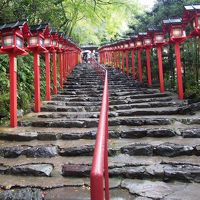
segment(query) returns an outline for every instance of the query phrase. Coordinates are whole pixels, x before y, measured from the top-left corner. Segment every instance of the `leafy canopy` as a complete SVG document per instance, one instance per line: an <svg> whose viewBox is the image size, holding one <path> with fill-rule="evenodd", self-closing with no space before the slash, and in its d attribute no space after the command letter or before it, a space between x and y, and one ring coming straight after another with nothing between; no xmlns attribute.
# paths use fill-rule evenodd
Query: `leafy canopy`
<svg viewBox="0 0 200 200"><path fill-rule="evenodd" d="M132 20L134 20L134 16L139 14L142 10L139 6L136 0L41 0L0 0L0 23L3 22L14 21L27 18L29 20L29 24L36 24L44 22L49 22L51 26L56 28L60 31L64 32L69 36L74 38L77 42L84 43L94 43L98 44L104 40L109 40L116 37L120 34L127 29L127 24Z"/></svg>

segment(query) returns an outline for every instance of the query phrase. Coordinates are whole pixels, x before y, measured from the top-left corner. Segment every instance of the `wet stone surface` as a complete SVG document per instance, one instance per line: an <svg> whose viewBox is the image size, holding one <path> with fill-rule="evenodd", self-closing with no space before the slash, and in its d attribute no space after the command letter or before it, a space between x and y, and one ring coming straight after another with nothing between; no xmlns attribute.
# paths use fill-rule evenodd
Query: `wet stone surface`
<svg viewBox="0 0 200 200"><path fill-rule="evenodd" d="M161 144L156 146L157 145L145 144L132 144L121 148L121 153L132 155L151 156L159 156L174 157L184 155L190 155L188 156L195 155L199 155L200 153L199 151L200 149L198 145L195 147L196 146L191 146L178 144L166 142L166 143Z"/></svg>
<svg viewBox="0 0 200 200"><path fill-rule="evenodd" d="M8 171L8 174L18 175L31 176L51 176L51 173L53 169L53 165L51 164L28 164L24 165L16 166L10 168Z"/></svg>
<svg viewBox="0 0 200 200"><path fill-rule="evenodd" d="M23 176L51 176L51 173L54 167L52 164L42 163L29 163L31 164L27 164L11 166L0 165L0 173L3 174L8 174L16 176L18 175Z"/></svg>
<svg viewBox="0 0 200 200"><path fill-rule="evenodd" d="M122 187L128 189L130 193L139 195L140 196L141 196L140 198L138 197L138 199L144 199L145 200L149 198L152 199L162 199L166 196L169 195L174 192L183 189L187 185L185 184L181 184L177 186L172 184L168 184L160 181L156 181L154 182L146 180L145 181L133 180L127 179L123 181L122 182Z"/></svg>
<svg viewBox="0 0 200 200"><path fill-rule="evenodd" d="M64 148L60 149L59 154L62 156L82 156L80 155L88 156L92 156L93 154L94 149L94 145L86 145L78 147L74 147Z"/></svg>
<svg viewBox="0 0 200 200"><path fill-rule="evenodd" d="M154 155L165 156L172 157L184 155L190 155L194 154L194 148L190 146L186 146L170 143L166 143L162 144L156 147L154 151Z"/></svg>
<svg viewBox="0 0 200 200"><path fill-rule="evenodd" d="M148 144L132 144L134 145L130 145L127 147L123 147L121 148L121 152L127 154L131 155L135 155L138 156L136 155L152 156L153 154L153 146Z"/></svg>
<svg viewBox="0 0 200 200"><path fill-rule="evenodd" d="M86 165L82 165L68 164L64 164L62 167L62 175L65 176L83 177L89 177L91 168L91 166Z"/></svg>
<svg viewBox="0 0 200 200"><path fill-rule="evenodd" d="M56 146L50 145L42 146L44 145L40 145L36 146L29 148L22 153L28 157L53 157L57 155L58 153L58 147Z"/></svg>
<svg viewBox="0 0 200 200"><path fill-rule="evenodd" d="M15 158L19 156L26 150L31 147L29 146L14 146L12 147L1 147L0 150L0 156L7 158Z"/></svg>
<svg viewBox="0 0 200 200"><path fill-rule="evenodd" d="M184 164L176 164L172 165L168 164L161 164L157 165L148 166L128 167L118 167L110 169L109 172L112 177L117 176L119 176L127 178L139 178L143 179L145 178L149 179L150 178L154 178L171 181L175 180L179 181L188 182L195 182L200 183L200 166L192 165L188 164L182 165Z"/></svg>
<svg viewBox="0 0 200 200"><path fill-rule="evenodd" d="M4 140L15 141L30 141L36 139L37 139L38 133L36 132L22 132L20 133L11 134L9 133L1 133L0 136L0 140Z"/></svg>
<svg viewBox="0 0 200 200"><path fill-rule="evenodd" d="M58 148L57 146L49 145L40 145L32 147L30 146L21 145L21 146L4 147L0 148L0 156L7 158L15 158L21 156L19 155L24 155L28 157L53 157L57 155L58 153Z"/></svg>
<svg viewBox="0 0 200 200"><path fill-rule="evenodd" d="M32 188L25 188L21 189L14 189L5 191L1 191L0 194L0 199L3 200L44 200L44 198L42 197L44 197L43 193L40 189Z"/></svg>
<svg viewBox="0 0 200 200"><path fill-rule="evenodd" d="M196 128L192 129L181 130L181 133L184 138L200 138L200 129L194 129Z"/></svg>
<svg viewBox="0 0 200 200"><path fill-rule="evenodd" d="M77 133L62 133L61 135L61 139L66 140L81 139L95 139L96 137L96 131L87 131L89 132Z"/></svg>

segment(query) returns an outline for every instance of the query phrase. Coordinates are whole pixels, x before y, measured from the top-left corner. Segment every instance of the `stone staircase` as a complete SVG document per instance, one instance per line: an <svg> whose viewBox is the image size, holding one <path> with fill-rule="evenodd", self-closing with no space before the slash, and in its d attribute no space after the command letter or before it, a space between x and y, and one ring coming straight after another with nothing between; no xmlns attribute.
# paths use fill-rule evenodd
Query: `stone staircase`
<svg viewBox="0 0 200 200"><path fill-rule="evenodd" d="M169 92L162 94L156 89L146 88L135 82L117 70L108 67L110 108L109 119L109 159L110 189L111 199L120 200L149 200L154 199L175 200L199 200L200 194L200 162L199 158L200 152L200 129L199 104L189 105L185 102L177 100L177 96ZM101 102L103 87L101 81L88 63L77 66L65 84L64 89L49 102L43 102L42 113L31 113L20 119L18 128L12 129L1 127L0 132L0 184L1 188L0 199L27 200L31 199L60 200L83 200L90 199L89 177Z"/></svg>

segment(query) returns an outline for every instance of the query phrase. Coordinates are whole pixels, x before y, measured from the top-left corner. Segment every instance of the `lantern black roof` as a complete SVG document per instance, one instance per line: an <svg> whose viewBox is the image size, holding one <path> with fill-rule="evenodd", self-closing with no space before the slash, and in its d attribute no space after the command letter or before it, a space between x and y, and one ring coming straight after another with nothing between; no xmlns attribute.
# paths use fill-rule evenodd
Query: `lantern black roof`
<svg viewBox="0 0 200 200"><path fill-rule="evenodd" d="M46 24L32 25L30 28L31 33L32 32L41 31L45 29L48 25L48 23L44 23Z"/></svg>
<svg viewBox="0 0 200 200"><path fill-rule="evenodd" d="M162 28L161 28L157 26L153 26L148 28L148 32L162 32Z"/></svg>
<svg viewBox="0 0 200 200"><path fill-rule="evenodd" d="M184 9L187 11L193 11L200 10L200 4L190 4L192 5L188 5L184 6Z"/></svg>
<svg viewBox="0 0 200 200"><path fill-rule="evenodd" d="M131 39L133 40L138 38L138 36L134 34L135 35L131 35Z"/></svg>
<svg viewBox="0 0 200 200"><path fill-rule="evenodd" d="M0 31L2 31L8 29L17 29L15 28L22 27L26 22L27 24L27 20L21 20L23 21L9 22L11 23L0 24Z"/></svg>
<svg viewBox="0 0 200 200"><path fill-rule="evenodd" d="M58 33L56 29L51 29L50 33L53 35L58 34Z"/></svg>
<svg viewBox="0 0 200 200"><path fill-rule="evenodd" d="M60 37L64 37L64 33L62 32L58 32L58 34Z"/></svg>
<svg viewBox="0 0 200 200"><path fill-rule="evenodd" d="M171 19L163 20L163 24L167 25L171 25L175 24L179 25L177 24L182 24L182 18L173 18L175 19Z"/></svg>
<svg viewBox="0 0 200 200"><path fill-rule="evenodd" d="M147 32L139 32L138 35L141 36L147 36Z"/></svg>

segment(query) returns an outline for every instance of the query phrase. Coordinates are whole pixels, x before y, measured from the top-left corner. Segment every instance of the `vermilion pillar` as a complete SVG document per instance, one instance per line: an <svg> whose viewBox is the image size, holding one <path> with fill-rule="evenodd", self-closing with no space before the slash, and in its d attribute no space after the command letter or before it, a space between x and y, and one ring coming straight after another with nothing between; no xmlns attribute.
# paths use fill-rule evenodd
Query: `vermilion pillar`
<svg viewBox="0 0 200 200"><path fill-rule="evenodd" d="M138 49L138 67L139 77L139 81L142 83L143 82L142 77L142 68L141 55L141 49Z"/></svg>
<svg viewBox="0 0 200 200"><path fill-rule="evenodd" d="M112 50L112 66L114 66L114 52Z"/></svg>
<svg viewBox="0 0 200 200"><path fill-rule="evenodd" d="M135 70L135 61L134 50L132 50L132 73L133 79L136 79Z"/></svg>
<svg viewBox="0 0 200 200"><path fill-rule="evenodd" d="M57 94L57 72L56 57L56 51L54 51L56 50L52 51L52 55L53 65L53 94Z"/></svg>
<svg viewBox="0 0 200 200"><path fill-rule="evenodd" d="M164 86L163 71L162 56L162 47L160 46L157 47L158 62L159 75L160 85L160 92L163 93L164 91Z"/></svg>
<svg viewBox="0 0 200 200"><path fill-rule="evenodd" d="M118 51L118 68L120 68L120 51Z"/></svg>
<svg viewBox="0 0 200 200"><path fill-rule="evenodd" d="M9 57L10 73L10 127L14 128L15 127L17 126L17 60L15 55L14 54L10 54Z"/></svg>
<svg viewBox="0 0 200 200"><path fill-rule="evenodd" d="M115 68L119 67L118 66L118 60L117 62L118 58L117 51L115 51Z"/></svg>
<svg viewBox="0 0 200 200"><path fill-rule="evenodd" d="M115 56L115 50L113 53L113 65L115 68L116 63Z"/></svg>
<svg viewBox="0 0 200 200"><path fill-rule="evenodd" d="M64 50L63 55L63 83L65 80L65 70L66 56L66 52Z"/></svg>
<svg viewBox="0 0 200 200"><path fill-rule="evenodd" d="M46 72L46 101L50 101L51 100L50 89L50 56L49 52L45 52L45 58Z"/></svg>
<svg viewBox="0 0 200 200"><path fill-rule="evenodd" d="M146 51L146 55L147 67L147 71L148 85L151 86L152 86L151 70L151 65L150 52L150 48L147 48Z"/></svg>
<svg viewBox="0 0 200 200"><path fill-rule="evenodd" d="M129 57L129 51L127 49L126 54L126 69L127 77L129 74L129 59L128 61Z"/></svg>
<svg viewBox="0 0 200 200"><path fill-rule="evenodd" d="M66 68L66 72L65 77L67 78L69 71L70 59L69 61L70 56L69 55L69 51L67 51L67 59Z"/></svg>
<svg viewBox="0 0 200 200"><path fill-rule="evenodd" d="M60 71L60 88L63 89L63 53L61 53L63 52L59 53L59 57Z"/></svg>
<svg viewBox="0 0 200 200"><path fill-rule="evenodd" d="M112 52L110 50L109 55L109 63L112 67Z"/></svg>
<svg viewBox="0 0 200 200"><path fill-rule="evenodd" d="M184 99L183 87L182 78L182 69L181 62L180 49L180 45L177 41L175 44L176 63L177 75L178 91L179 100L180 98L181 100Z"/></svg>
<svg viewBox="0 0 200 200"><path fill-rule="evenodd" d="M124 51L122 51L122 71L124 74Z"/></svg>
<svg viewBox="0 0 200 200"><path fill-rule="evenodd" d="M38 52L34 52L34 86L35 90L34 99L34 105L35 103L34 110L36 112L40 112L41 108L40 107L41 102L40 99L40 77L39 62L39 56Z"/></svg>

